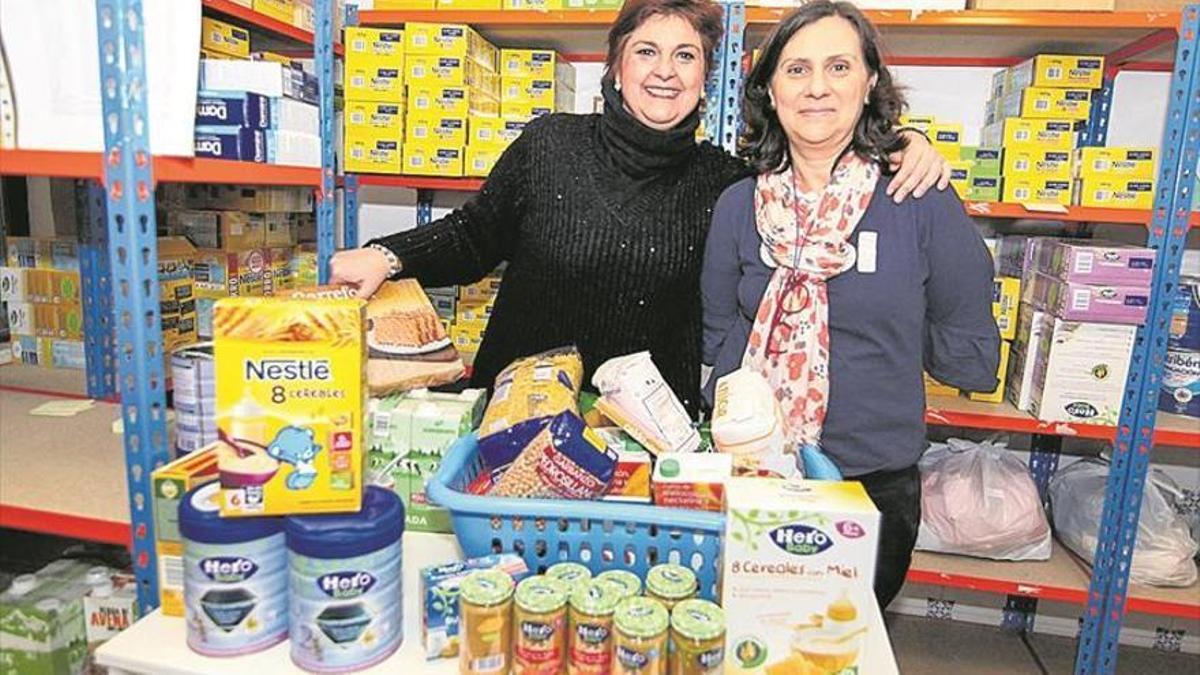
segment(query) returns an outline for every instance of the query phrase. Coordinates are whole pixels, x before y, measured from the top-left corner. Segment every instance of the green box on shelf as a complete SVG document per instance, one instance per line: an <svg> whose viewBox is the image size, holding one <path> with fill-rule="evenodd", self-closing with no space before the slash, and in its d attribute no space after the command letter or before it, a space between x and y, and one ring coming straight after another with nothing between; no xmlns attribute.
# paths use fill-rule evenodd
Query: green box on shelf
<svg viewBox="0 0 1200 675"><path fill-rule="evenodd" d="M368 457L368 480L377 485L391 487L404 501L407 530L446 533L452 532L448 512L430 503L425 492L425 481L438 470L445 452L457 439L477 427L483 412L486 396L483 390L469 389L457 394L439 393L420 390L372 400Z"/></svg>
<svg viewBox="0 0 1200 675"><path fill-rule="evenodd" d="M997 177L1001 175L1003 153L1002 148L973 146L961 146L959 156L960 160L975 162L970 175L984 177Z"/></svg>
<svg viewBox="0 0 1200 675"><path fill-rule="evenodd" d="M86 627L83 608L83 598L89 589L82 579L69 579L38 572L31 588L25 585L26 580L18 578L8 590L0 594L0 672L28 675L51 675L82 672L87 653Z"/></svg>
<svg viewBox="0 0 1200 675"><path fill-rule="evenodd" d="M970 176L969 183L964 198L967 201L984 202L997 202L1001 201L1002 191L1002 179L999 177L982 176L984 177Z"/></svg>

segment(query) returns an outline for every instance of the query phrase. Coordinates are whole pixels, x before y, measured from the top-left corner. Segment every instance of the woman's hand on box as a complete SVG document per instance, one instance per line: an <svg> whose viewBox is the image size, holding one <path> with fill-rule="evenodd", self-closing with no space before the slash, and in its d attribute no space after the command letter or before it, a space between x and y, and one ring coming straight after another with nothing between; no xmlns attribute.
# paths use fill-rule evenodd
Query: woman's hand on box
<svg viewBox="0 0 1200 675"><path fill-rule="evenodd" d="M950 163L940 154L923 134L914 130L904 130L900 132L910 141L904 150L891 154L888 158L892 171L897 171L888 188L888 192L898 204L909 195L919 198L936 184L939 190L944 190L949 184L951 172Z"/></svg>
<svg viewBox="0 0 1200 675"><path fill-rule="evenodd" d="M355 288L359 297L368 300L389 276L392 267L386 255L378 249L367 247L337 252L330 260L330 283L336 285L348 285Z"/></svg>

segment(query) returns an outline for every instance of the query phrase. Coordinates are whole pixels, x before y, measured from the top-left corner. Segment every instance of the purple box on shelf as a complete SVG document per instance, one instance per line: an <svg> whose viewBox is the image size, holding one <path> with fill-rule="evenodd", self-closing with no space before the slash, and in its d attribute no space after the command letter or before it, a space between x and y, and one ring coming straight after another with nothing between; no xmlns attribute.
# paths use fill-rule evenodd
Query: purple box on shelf
<svg viewBox="0 0 1200 675"><path fill-rule="evenodd" d="M197 127L212 126L233 126L260 129L270 128L271 116L270 98L258 94L242 92L201 91L197 95L195 123Z"/></svg>
<svg viewBox="0 0 1200 675"><path fill-rule="evenodd" d="M1037 271L1067 281L1086 284L1112 284L1148 287L1152 280L1155 252L1148 248L1098 240L1056 240L1036 252Z"/></svg>
<svg viewBox="0 0 1200 675"><path fill-rule="evenodd" d="M195 139L194 144L196 156L205 158L259 162L266 162L267 156L265 135L263 130L229 126L198 126L195 130Z"/></svg>
<svg viewBox="0 0 1200 675"><path fill-rule="evenodd" d="M1065 320L1142 325L1145 321L1149 299L1149 290L1142 286L1078 284L1066 281L1035 272L1028 295L1030 304Z"/></svg>

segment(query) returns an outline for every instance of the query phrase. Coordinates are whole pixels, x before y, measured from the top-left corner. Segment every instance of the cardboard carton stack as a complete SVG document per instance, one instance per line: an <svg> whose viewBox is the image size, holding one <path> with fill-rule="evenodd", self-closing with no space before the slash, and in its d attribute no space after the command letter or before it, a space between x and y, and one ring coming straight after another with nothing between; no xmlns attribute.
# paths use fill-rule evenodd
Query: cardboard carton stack
<svg viewBox="0 0 1200 675"><path fill-rule="evenodd" d="M69 239L39 239L8 237L7 267L0 267L0 303L4 306L12 341L12 357L14 361L33 365L83 370L85 366L78 243Z"/></svg>

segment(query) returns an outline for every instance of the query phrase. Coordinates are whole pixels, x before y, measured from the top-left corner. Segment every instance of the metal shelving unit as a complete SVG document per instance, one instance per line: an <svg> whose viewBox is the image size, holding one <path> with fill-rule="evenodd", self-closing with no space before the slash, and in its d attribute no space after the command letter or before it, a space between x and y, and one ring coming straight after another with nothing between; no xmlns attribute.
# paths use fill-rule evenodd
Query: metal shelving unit
<svg viewBox="0 0 1200 675"><path fill-rule="evenodd" d="M1109 68L1083 138L1084 145L1105 145L1114 80L1121 69L1172 72L1170 124L1163 142L1158 198L1152 211L1073 207L1052 211L1035 210L1019 204L967 202L968 214L983 218L1139 225L1148 228L1148 244L1159 251L1152 312L1139 334L1122 417L1118 427L1042 422L1005 404L983 404L957 399L930 399L925 420L931 424L1032 434L1031 472L1043 490L1056 470L1063 437L1114 441L1116 446L1096 572L1091 574L1067 552L1060 551L1058 567L1070 584L1036 584L1039 567L1024 568L976 562L960 571L961 561L942 556L919 555L908 578L914 582L990 591L1012 596L1055 598L1086 606L1076 667L1078 672L1114 672L1118 635L1125 610L1194 618L1200 615L1200 601L1176 601L1171 591L1127 590L1129 564L1150 448L1154 444L1200 448L1200 434L1186 418L1155 414L1165 348L1165 324L1178 275L1179 258L1189 227L1200 227L1200 216L1190 211L1190 193L1200 137L1200 76L1196 76L1196 5L1174 12L871 11L866 13L883 32L893 64L935 66L1007 66L1017 63L1049 42L1069 42L1078 52L1107 54ZM495 42L557 48L569 59L594 61L616 12L406 11L354 12L347 23L393 27L413 20L470 23ZM731 150L738 130L743 49L757 43L789 8L745 8L742 2L722 2L726 9L726 33L706 95L711 104L704 125L711 141ZM418 224L426 224L433 190L476 191L483 180L403 176L365 175L345 177L348 191L367 184L418 190ZM357 198L347 201L346 232L357 232ZM1015 608L1005 625L1029 625Z"/></svg>
<svg viewBox="0 0 1200 675"><path fill-rule="evenodd" d="M1150 212L1071 208L1064 213L1035 212L1013 204L968 203L969 213L981 217L1127 223L1147 226L1149 244L1159 250L1152 306L1146 326L1139 333L1119 426L1047 425L1003 406L932 400L927 416L929 423L1016 431L1035 435L1033 473L1043 483L1057 465L1057 446L1064 435L1114 441L1114 457L1095 574L1057 564L1058 577L1025 580L994 574L996 567L941 563L919 556L910 581L1062 599L1085 605L1077 672L1114 672L1120 622L1126 610L1195 617L1198 603L1176 603L1169 595L1128 587L1128 574L1141 496L1153 443L1200 447L1200 436L1178 420L1163 424L1155 405L1165 351L1166 314L1176 285L1184 237L1200 220L1191 211L1191 193L1200 147L1200 5L1190 5L1181 12L869 12L896 51L894 61L917 65L1007 65L1028 54L1049 36L1110 57L1111 69L1086 138L1091 145L1104 142L1113 77L1122 66L1173 72L1156 207ZM143 608L157 605L148 480L150 471L167 457L165 384L160 347L153 189L156 180L313 186L317 190L319 257L323 273L334 246L333 60L336 52L331 0L315 0L318 27L314 34L280 23L227 0L201 0L205 8L315 47L321 91L322 166L321 170L149 156L140 0L97 0L97 10L105 127L105 153L52 153L13 150L0 152L0 173L81 178L94 183L80 194L92 225L85 241L83 268L88 332L102 336L89 346L89 391L120 395L129 504L129 531ZM348 12L347 25L395 25L410 21L468 22L503 44L528 43L559 48L570 57L593 61L616 12L484 12L441 11ZM708 84L707 130L715 142L729 148L737 131L743 45L752 46L785 9L744 8L741 2L727 2L726 35L716 72ZM342 180L346 198L345 245L357 244L357 191L360 185L391 185L419 190L418 221L429 222L432 190L476 190L483 181L347 174ZM11 518L34 517L5 505ZM114 330L112 348L102 341Z"/></svg>

